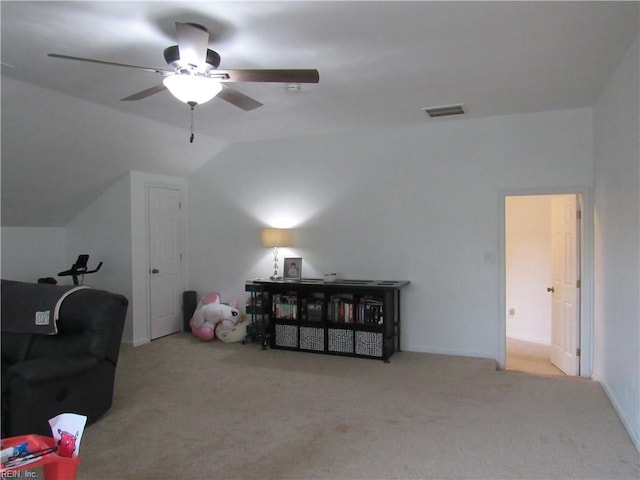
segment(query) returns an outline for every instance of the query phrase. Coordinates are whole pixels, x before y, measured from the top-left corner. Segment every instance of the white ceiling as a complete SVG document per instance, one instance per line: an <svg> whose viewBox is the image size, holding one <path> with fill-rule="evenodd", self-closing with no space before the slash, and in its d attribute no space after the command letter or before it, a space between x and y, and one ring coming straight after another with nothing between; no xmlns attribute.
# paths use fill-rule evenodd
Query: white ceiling
<svg viewBox="0 0 640 480"><path fill-rule="evenodd" d="M129 169L173 175L189 175L229 144L256 140L446 121L427 118L420 108L462 102L469 118L590 106L618 61L638 34L639 2L365 2L295 1L282 2L1 2L2 92L2 225L65 225L85 203ZM166 69L162 54L165 47L175 44L174 21L200 23L211 32L210 47L222 56L220 68L318 68L320 84L303 86L300 93L287 93L281 84L237 84L233 86L263 103L264 107L247 113L219 99L195 108L195 144L189 145L189 108L164 92L136 102L119 102L121 98L161 82L159 75L138 70L48 58L49 52Z"/></svg>

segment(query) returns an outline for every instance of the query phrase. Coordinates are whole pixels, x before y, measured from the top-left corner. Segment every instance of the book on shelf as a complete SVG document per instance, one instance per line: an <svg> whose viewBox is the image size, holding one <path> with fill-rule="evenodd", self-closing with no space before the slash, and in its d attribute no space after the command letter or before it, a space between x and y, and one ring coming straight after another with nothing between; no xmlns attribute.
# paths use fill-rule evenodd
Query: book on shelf
<svg viewBox="0 0 640 480"><path fill-rule="evenodd" d="M375 325L379 325L383 324L384 318L384 311L383 309L384 303L380 298L367 296L364 296L359 299L357 314L357 323L362 324Z"/></svg>
<svg viewBox="0 0 640 480"><path fill-rule="evenodd" d="M297 295L293 294L277 294L273 296L272 312L277 319L284 319L297 320L298 316L297 299Z"/></svg>
<svg viewBox="0 0 640 480"><path fill-rule="evenodd" d="M342 295L338 294L331 296L328 306L328 311L327 315L328 321L335 323L355 323L353 295Z"/></svg>

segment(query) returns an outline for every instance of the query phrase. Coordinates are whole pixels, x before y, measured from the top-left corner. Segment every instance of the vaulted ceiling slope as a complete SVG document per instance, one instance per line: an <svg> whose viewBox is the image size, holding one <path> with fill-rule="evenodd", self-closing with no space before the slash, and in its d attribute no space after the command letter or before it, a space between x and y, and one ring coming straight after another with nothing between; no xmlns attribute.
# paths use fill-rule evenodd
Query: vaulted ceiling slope
<svg viewBox="0 0 640 480"><path fill-rule="evenodd" d="M130 169L173 175L190 175L229 144L240 142L445 121L426 118L421 107L463 103L468 118L590 106L615 66L638 33L638 2L320 2L308 1L292 2L49 2L1 1L2 68L2 225L64 226L84 205ZM200 23L210 31L210 47L222 56L220 68L317 68L321 81L291 94L280 84L237 84L237 89L265 104L249 113L217 98L195 109L195 143L189 144L189 108L165 92L135 102L120 102L122 98L161 82L159 75L139 70L49 58L49 52L166 69L162 50L176 43L174 22Z"/></svg>

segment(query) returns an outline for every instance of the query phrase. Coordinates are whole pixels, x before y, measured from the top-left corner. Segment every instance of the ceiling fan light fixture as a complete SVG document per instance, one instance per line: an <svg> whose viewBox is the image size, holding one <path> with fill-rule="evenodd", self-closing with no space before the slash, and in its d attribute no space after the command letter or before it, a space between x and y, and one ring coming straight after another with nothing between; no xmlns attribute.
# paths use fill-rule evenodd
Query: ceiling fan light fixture
<svg viewBox="0 0 640 480"><path fill-rule="evenodd" d="M163 83L173 96L179 100L187 104L203 104L214 98L222 89L221 83L215 79L198 75L181 74L164 77Z"/></svg>
<svg viewBox="0 0 640 480"><path fill-rule="evenodd" d="M301 91L301 84L299 83L287 83L289 84L285 84L285 91L288 93L300 93Z"/></svg>

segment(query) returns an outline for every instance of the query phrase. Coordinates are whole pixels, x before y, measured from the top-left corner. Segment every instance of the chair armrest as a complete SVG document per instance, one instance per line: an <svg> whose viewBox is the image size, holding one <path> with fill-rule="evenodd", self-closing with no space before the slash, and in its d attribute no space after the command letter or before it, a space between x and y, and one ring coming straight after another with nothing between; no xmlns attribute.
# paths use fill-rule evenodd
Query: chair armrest
<svg viewBox="0 0 640 480"><path fill-rule="evenodd" d="M17 377L30 384L34 384L80 374L89 371L98 364L98 360L93 356L89 354L80 355L65 357L41 357L28 360L15 364L8 368L6 373L10 381Z"/></svg>

